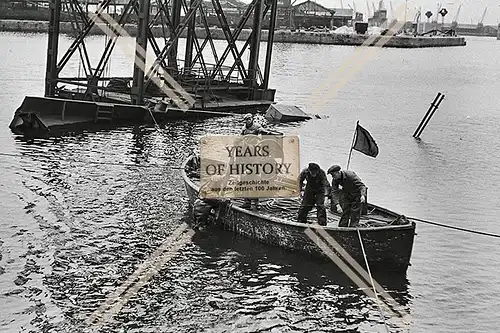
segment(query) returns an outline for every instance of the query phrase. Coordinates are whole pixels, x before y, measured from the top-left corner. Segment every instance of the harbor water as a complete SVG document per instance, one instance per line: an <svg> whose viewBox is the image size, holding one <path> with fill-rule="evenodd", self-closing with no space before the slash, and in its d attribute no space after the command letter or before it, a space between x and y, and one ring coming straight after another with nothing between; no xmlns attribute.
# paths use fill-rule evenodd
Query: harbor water
<svg viewBox="0 0 500 333"><path fill-rule="evenodd" d="M177 168L204 133L237 133L241 126L240 118L211 119L201 122L176 121L156 128L139 126L73 134L58 138L28 142L14 136L8 128L14 112L25 96L44 96L46 34L0 33L0 167L2 178L0 185L0 332L85 332L85 319L100 307L112 292L189 217L183 183ZM322 116L303 123L279 127L283 132L300 135L301 166L313 160L326 169L332 164L346 165L356 120L373 135L381 151L375 159L354 151L350 166L368 186L368 200L407 216L500 234L498 187L500 180L500 100L500 43L494 38L468 37L465 48L389 49L325 45L275 44L270 85L275 88L278 102L297 105L307 112ZM181 249L104 324L101 332L387 332L377 305L332 263L317 261L221 231L213 231L205 237L196 237ZM389 332L498 332L500 288L500 239L418 223L410 269L405 276L383 275L375 277L410 316L410 324L402 328L390 323ZM438 91L446 97L418 141L411 136ZM110 72L115 76L130 75L132 66L127 57L119 52L112 57ZM95 62L103 48L104 36L89 38L89 51ZM74 60L65 75L74 76L81 70ZM63 37L60 49L65 50L71 41ZM221 53L226 45L221 41L214 41Z"/></svg>

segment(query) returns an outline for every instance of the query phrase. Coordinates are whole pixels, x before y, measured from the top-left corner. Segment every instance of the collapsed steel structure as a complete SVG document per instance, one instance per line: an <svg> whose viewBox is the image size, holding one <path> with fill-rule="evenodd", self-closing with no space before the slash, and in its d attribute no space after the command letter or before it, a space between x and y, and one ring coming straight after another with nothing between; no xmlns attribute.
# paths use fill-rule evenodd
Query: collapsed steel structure
<svg viewBox="0 0 500 333"><path fill-rule="evenodd" d="M145 105L149 99L169 97L177 103L192 98L189 108L198 108L194 105L201 100L201 105L212 100L228 99L235 101L274 100L274 90L268 88L270 72L274 33L276 22L277 0L251 0L235 28L231 29L219 0L211 0L227 45L222 53L217 52L211 30L208 24L202 0L124 0L123 12L113 18L106 12L113 3L109 0L100 1L95 12L89 14L79 0L51 0L46 71L45 97L69 98L78 100L124 102L134 105ZM135 30L135 59L132 77L118 77L108 76L105 70L120 36L129 36L129 30ZM86 39L97 26L107 34L108 38L96 65L91 63ZM75 37L68 49L59 55L60 20L62 11L70 14L73 33ZM60 74L77 51L84 76L65 77ZM262 26L265 17L269 22L264 70L260 69L259 60ZM241 48L236 43L249 19L252 24L252 30ZM178 59L179 40L182 36L186 38L186 46L183 59ZM154 62L149 68L145 67L147 51L154 53ZM163 47L158 41L152 30L162 28ZM248 64L243 59L243 55L249 47ZM215 63L210 64L205 61L208 53ZM79 87L71 90L65 86ZM157 10L152 14L152 6ZM137 22L130 23L132 17Z"/></svg>

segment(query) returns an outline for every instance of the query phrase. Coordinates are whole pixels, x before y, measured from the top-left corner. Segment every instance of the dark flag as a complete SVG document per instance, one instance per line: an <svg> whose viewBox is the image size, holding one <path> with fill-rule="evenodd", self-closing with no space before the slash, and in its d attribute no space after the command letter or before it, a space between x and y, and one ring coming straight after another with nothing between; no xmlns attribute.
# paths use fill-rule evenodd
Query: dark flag
<svg viewBox="0 0 500 333"><path fill-rule="evenodd" d="M354 149L372 157L376 157L379 151L377 145L375 141L368 131L358 124L357 123L356 132L356 140L353 146L353 150Z"/></svg>

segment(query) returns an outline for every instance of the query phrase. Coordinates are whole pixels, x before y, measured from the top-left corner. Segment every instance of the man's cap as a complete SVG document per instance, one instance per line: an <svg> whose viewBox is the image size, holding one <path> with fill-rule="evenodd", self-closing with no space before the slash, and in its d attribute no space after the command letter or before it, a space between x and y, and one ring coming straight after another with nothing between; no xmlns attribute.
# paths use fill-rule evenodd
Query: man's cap
<svg viewBox="0 0 500 333"><path fill-rule="evenodd" d="M253 118L252 114L248 113L246 114L245 115L243 119L245 120L252 119Z"/></svg>
<svg viewBox="0 0 500 333"><path fill-rule="evenodd" d="M318 164L314 163L309 163L308 167L310 170L314 170L318 171L320 170L320 166Z"/></svg>
<svg viewBox="0 0 500 333"><path fill-rule="evenodd" d="M328 169L327 174L332 174L341 170L341 167L338 165L333 165Z"/></svg>

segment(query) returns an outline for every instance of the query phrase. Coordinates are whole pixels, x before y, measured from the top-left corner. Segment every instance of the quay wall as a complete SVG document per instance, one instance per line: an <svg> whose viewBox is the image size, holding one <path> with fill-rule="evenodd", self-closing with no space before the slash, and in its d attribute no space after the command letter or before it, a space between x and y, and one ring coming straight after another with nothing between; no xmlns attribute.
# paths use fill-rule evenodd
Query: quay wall
<svg viewBox="0 0 500 333"><path fill-rule="evenodd" d="M465 46L466 42L464 37L417 37L397 36L393 37L350 34L336 34L325 32L294 32L282 30L276 30L274 38L274 42L289 43L324 44L337 45L346 45L359 46L366 42L365 45L376 46L406 48L436 47L459 46ZM48 21L10 20L0 20L0 31L9 31L31 33L48 33ZM70 22L60 22L60 32L63 34L75 35ZM213 39L225 39L222 29L215 27L208 29ZM249 29L243 29L237 40L246 41L252 31ZM159 26L154 26L152 30L154 37L163 37L163 28ZM132 36L136 35L137 29L135 25L125 25L125 30ZM197 27L196 34L198 38L205 38L207 34L206 29ZM103 35L104 31L98 26L94 26L90 32L91 35ZM263 41L267 40L268 33L267 30L263 30L261 36ZM181 37L185 37L187 33L187 29L185 29Z"/></svg>

